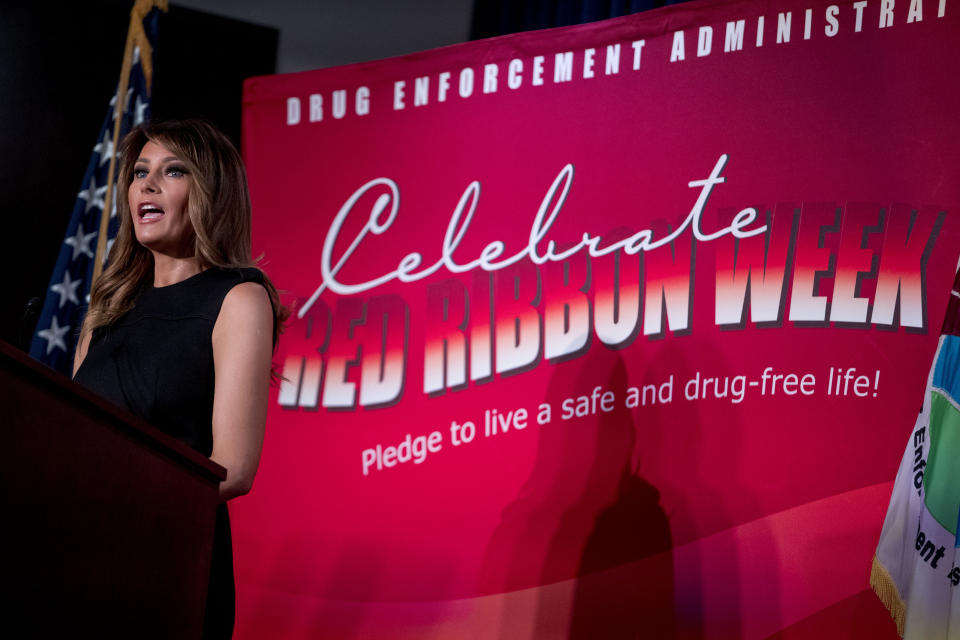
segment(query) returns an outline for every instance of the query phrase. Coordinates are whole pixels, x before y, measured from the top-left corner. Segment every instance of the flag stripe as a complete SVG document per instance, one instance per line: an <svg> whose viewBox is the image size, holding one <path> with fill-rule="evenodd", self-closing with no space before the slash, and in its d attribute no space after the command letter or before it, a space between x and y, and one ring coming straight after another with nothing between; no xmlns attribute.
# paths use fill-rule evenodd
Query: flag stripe
<svg viewBox="0 0 960 640"><path fill-rule="evenodd" d="M946 529L956 536L957 532L957 515L960 508L960 484L951 481L955 475L956 467L960 462L960 413L952 403L938 391L933 391L930 424L930 449L924 474L925 496L925 504L930 514Z"/></svg>
<svg viewBox="0 0 960 640"><path fill-rule="evenodd" d="M936 388L942 389L950 397L954 399L960 398L960 337L952 335L942 336L942 346L936 363L932 385Z"/></svg>

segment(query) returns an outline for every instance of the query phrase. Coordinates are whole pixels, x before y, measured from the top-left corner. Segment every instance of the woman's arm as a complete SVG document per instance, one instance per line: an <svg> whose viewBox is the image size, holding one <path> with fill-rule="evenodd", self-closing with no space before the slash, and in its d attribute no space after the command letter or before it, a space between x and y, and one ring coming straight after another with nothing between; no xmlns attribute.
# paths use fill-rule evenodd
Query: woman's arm
<svg viewBox="0 0 960 640"><path fill-rule="evenodd" d="M224 501L249 492L258 466L264 434L272 355L273 313L268 295L264 287L256 283L248 282L236 286L226 295L213 331L212 339L215 373L215 388L212 426L213 444L211 459L227 469L227 479L220 484L220 498Z"/></svg>

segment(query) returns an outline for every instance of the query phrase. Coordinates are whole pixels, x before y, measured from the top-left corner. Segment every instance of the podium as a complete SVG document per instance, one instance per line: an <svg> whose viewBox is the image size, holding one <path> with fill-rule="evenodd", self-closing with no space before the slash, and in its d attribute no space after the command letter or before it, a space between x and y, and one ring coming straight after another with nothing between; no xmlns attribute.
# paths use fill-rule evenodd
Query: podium
<svg viewBox="0 0 960 640"><path fill-rule="evenodd" d="M0 341L0 418L4 451L0 468L0 495L4 512L3 579L7 595L3 597L3 628L19 630L23 637L201 638L219 483L227 475L224 469L185 445Z"/></svg>

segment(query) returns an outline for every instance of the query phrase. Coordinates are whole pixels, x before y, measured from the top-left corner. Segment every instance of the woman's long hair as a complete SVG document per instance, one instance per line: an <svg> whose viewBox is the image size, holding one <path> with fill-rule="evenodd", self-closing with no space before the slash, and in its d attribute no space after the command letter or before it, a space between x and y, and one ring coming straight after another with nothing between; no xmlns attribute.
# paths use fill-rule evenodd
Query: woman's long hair
<svg viewBox="0 0 960 640"><path fill-rule="evenodd" d="M120 166L116 192L116 202L120 225L110 256L109 264L92 288L89 308L83 330L83 335L110 324L132 308L139 293L153 278L153 255L136 240L128 200L128 189L132 181L134 166L144 145L149 141L164 147L185 164L191 178L187 209L194 233L194 249L201 269L215 268L255 267L251 254L251 206L242 159L230 140L214 126L202 120L156 122L136 128L125 137L120 147ZM274 313L274 346L290 311L280 303L276 289L264 273L264 285L269 294Z"/></svg>

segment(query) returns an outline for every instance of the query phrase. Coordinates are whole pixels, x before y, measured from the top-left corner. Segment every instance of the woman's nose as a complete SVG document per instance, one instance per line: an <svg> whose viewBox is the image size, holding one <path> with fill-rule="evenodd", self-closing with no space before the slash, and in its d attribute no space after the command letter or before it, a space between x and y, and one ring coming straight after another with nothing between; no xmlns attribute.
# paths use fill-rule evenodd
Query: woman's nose
<svg viewBox="0 0 960 640"><path fill-rule="evenodd" d="M145 176L141 183L141 191L148 193L154 193L158 191L158 186L153 173L150 173L146 176Z"/></svg>

